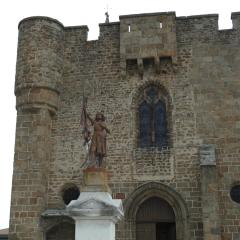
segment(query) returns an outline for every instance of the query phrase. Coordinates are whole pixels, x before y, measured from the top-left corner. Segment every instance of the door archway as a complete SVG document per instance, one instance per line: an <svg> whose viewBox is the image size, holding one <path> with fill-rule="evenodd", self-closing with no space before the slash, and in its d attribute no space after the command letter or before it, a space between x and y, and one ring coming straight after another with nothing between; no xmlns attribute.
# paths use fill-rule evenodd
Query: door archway
<svg viewBox="0 0 240 240"><path fill-rule="evenodd" d="M137 240L137 227L138 222L141 212L141 206L143 209L145 204L150 204L146 201L153 201L149 199L156 198L160 200L154 200L158 201L158 205L164 206L168 208L168 216L175 218L175 233L176 233L175 238L177 240L189 240L189 225L188 221L189 217L187 206L180 194L170 187L164 184L155 182L151 182L142 185L135 190L126 200L124 203L125 215L127 221L130 225L133 240ZM157 219L156 223L161 222L161 220ZM172 215L170 213L172 210ZM161 204L159 204L161 200Z"/></svg>
<svg viewBox="0 0 240 240"><path fill-rule="evenodd" d="M171 206L164 200L158 197L151 197L141 204L137 212L136 219L136 240L160 240L164 239L169 240L176 240L176 234L175 215L173 210Z"/></svg>

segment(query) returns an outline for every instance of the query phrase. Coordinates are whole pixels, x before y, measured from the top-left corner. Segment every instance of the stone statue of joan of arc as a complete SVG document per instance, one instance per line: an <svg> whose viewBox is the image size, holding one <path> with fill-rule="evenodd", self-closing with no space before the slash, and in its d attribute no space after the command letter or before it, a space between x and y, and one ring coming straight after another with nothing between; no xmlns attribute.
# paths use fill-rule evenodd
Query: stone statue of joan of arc
<svg viewBox="0 0 240 240"><path fill-rule="evenodd" d="M83 131L84 135L85 143L88 147L88 154L87 158L88 158L83 165L87 165L87 167L95 166L100 167L101 167L103 162L103 158L106 157L106 142L107 134L110 133L110 132L105 123L105 118L103 113L99 111L96 115L95 119L93 120L86 111L86 107L83 107L82 117L83 115L85 119L85 120L81 122L85 122L85 130ZM93 127L94 131L92 137L90 131L87 126L87 121L88 119L91 123Z"/></svg>
<svg viewBox="0 0 240 240"><path fill-rule="evenodd" d="M87 117L90 121L93 126L94 130L93 137L92 135L90 148L89 153L90 151L90 159L93 160L95 159L97 163L97 165L99 168L102 164L104 156L105 158L106 156L106 141L107 133L110 133L109 129L106 127L104 114L100 112L99 111L96 115L95 120L91 119L89 115L87 113Z"/></svg>

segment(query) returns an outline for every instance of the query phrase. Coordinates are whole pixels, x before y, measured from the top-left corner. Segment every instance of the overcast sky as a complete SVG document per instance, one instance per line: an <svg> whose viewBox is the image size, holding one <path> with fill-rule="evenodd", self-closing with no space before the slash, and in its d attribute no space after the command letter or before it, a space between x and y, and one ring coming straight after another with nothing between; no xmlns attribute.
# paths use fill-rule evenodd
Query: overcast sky
<svg viewBox="0 0 240 240"><path fill-rule="evenodd" d="M232 28L230 17L231 12L240 11L240 0L230 0L226 1L216 0L203 0L199 1L193 0L149 0L145 1L137 0L79 0L67 0L69 1L57 0L0 0L0 78L1 84L0 91L0 107L1 111L0 126L0 229L8 227L9 217L12 170L14 150L14 141L16 113L15 108L14 85L16 57L17 48L18 22L25 17L34 16L47 16L55 18L61 22L66 26L83 25L88 25L89 29L89 39L97 39L98 35L98 24L105 21L105 12L108 6L110 17L110 21L119 21L119 15L154 12L175 11L177 16L184 16L200 14L219 13L219 28Z"/></svg>

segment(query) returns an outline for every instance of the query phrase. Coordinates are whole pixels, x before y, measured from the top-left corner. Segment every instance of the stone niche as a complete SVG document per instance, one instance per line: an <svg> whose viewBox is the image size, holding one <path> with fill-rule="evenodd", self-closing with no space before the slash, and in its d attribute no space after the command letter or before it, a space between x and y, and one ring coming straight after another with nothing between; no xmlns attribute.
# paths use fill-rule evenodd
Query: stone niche
<svg viewBox="0 0 240 240"><path fill-rule="evenodd" d="M141 67L144 63L153 61L155 65L161 64L161 60L166 58L170 58L173 63L176 63L176 17L174 12L168 12L164 13L142 14L134 15L120 16L120 47L121 61L123 69L126 69L126 63L130 60L134 61L138 64L138 68L142 68Z"/></svg>

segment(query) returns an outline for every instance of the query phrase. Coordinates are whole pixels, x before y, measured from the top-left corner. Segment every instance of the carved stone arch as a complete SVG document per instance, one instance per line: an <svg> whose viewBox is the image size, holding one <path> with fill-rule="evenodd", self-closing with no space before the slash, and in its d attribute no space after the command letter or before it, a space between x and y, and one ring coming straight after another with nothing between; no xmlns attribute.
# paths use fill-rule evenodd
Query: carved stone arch
<svg viewBox="0 0 240 240"><path fill-rule="evenodd" d="M149 199L153 197L158 197L164 200L171 206L173 210L175 215L176 231L176 240L189 240L189 215L187 206L184 200L179 193L170 187L161 183L154 182L150 182L142 185L135 190L126 200L124 203L124 208L125 216L126 220L133 224L136 220L136 215L138 210L142 203ZM134 229L132 226L133 235L133 239L136 239L136 235L135 233L136 229L136 225Z"/></svg>
<svg viewBox="0 0 240 240"><path fill-rule="evenodd" d="M132 95L131 100L131 109L133 110L137 108L141 97L142 92L147 88L150 86L154 86L158 88L167 99L169 106L169 108L172 104L171 96L170 96L169 92L164 85L160 82L156 80L150 80L141 84L138 88L133 91L131 95Z"/></svg>
<svg viewBox="0 0 240 240"><path fill-rule="evenodd" d="M168 145L170 148L173 144L172 129L172 110L173 108L172 103L172 99L169 92L166 87L157 80L150 80L141 84L136 90L132 92L131 97L131 126L132 132L131 130L133 141L133 148L135 149L139 147L139 124L140 126L139 119L139 106L141 103L143 99L143 95L145 90L151 87L154 87L158 89L160 94L160 98L163 98L166 105L167 124L168 134Z"/></svg>

